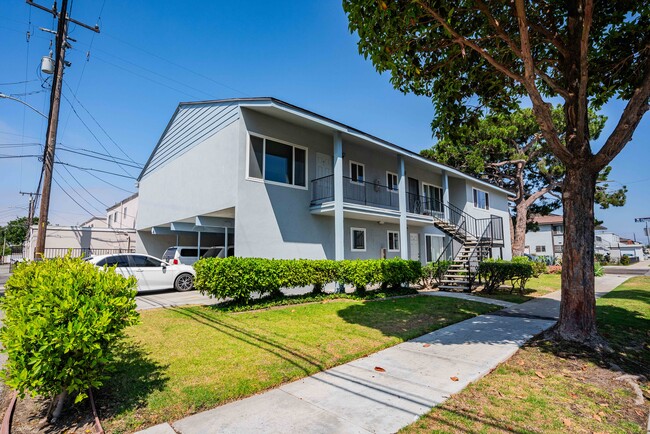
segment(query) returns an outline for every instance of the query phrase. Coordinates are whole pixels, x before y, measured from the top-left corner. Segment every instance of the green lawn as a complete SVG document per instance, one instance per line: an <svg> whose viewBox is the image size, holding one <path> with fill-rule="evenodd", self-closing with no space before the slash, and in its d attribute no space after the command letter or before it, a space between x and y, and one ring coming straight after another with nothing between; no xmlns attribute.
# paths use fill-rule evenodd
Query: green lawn
<svg viewBox="0 0 650 434"><path fill-rule="evenodd" d="M597 318L600 333L608 339L614 350L613 354L596 353L583 348L537 340L523 348L489 375L468 387L405 429L404 433L564 433L568 432L603 433L645 433L650 408L646 401L642 406L634 403L635 395L628 385L616 379L621 373L611 368L613 364L620 366L626 373L650 377L650 277L635 277L597 301ZM640 385L648 395L648 382Z"/></svg>
<svg viewBox="0 0 650 434"><path fill-rule="evenodd" d="M142 311L142 323L128 330L131 346L125 348L124 360L114 378L97 394L108 432L131 431L165 421L173 421L186 415L256 393L366 355L464 319L495 310L497 306L438 297L417 296L368 302L349 300L340 300L243 313L228 313L204 306L183 307Z"/></svg>
<svg viewBox="0 0 650 434"><path fill-rule="evenodd" d="M536 278L532 278L527 282L524 294L519 294L518 290L510 291L511 286L510 282L500 290L492 294L485 294L479 291L473 293L472 295L476 295L491 298L517 303L522 303L530 300L534 298L543 296L547 294L561 289L561 274L543 274Z"/></svg>

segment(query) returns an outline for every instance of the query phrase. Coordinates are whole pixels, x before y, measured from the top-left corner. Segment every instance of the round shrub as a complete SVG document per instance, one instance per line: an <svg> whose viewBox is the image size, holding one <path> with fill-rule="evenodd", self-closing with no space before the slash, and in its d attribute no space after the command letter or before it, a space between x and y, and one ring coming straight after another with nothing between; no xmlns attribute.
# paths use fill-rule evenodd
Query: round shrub
<svg viewBox="0 0 650 434"><path fill-rule="evenodd" d="M56 394L76 393L76 403L84 399L88 388L101 386L111 370L115 345L123 336L125 327L137 323L138 315L135 309L136 281L134 277L126 278L118 274L111 268L100 269L78 258L63 257L35 262L20 263L7 282L5 296L0 303L0 307L5 311L4 325L0 331L0 338L8 358L1 376L6 384L19 392L22 397L26 394L48 396Z"/></svg>
<svg viewBox="0 0 650 434"><path fill-rule="evenodd" d="M620 258L620 265L624 265L625 266L630 265L630 259L628 256L622 255Z"/></svg>

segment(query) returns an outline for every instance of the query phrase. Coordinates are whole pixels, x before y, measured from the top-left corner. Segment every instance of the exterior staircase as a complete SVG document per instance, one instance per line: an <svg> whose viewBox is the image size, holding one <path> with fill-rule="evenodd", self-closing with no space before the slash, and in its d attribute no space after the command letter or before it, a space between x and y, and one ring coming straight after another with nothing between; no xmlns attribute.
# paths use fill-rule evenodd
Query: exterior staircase
<svg viewBox="0 0 650 434"><path fill-rule="evenodd" d="M453 257L452 263L442 279L438 287L440 290L470 292L476 279L479 263L490 256L491 250L495 243L495 235L502 234L502 223L500 218L477 219L449 205L444 205L452 208L447 213L451 218L444 218L440 217L434 218L434 225L451 238L443 250L438 260L448 257ZM501 225L498 229L494 228Z"/></svg>

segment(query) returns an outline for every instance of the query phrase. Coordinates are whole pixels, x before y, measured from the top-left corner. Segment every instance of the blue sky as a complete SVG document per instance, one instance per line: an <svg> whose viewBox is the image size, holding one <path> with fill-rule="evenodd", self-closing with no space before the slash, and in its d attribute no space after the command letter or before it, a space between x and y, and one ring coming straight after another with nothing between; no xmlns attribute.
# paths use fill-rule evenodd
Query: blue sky
<svg viewBox="0 0 650 434"><path fill-rule="evenodd" d="M78 114L63 99L58 141L68 148L83 148L144 164L179 101L252 96L273 96L348 124L415 151L433 146L430 123L435 114L428 98L405 95L393 89L387 75L380 75L358 52L355 35L351 35L339 1L301 2L277 1L225 2L172 1L74 0L72 7L73 18L95 25L101 10L100 35L72 25L70 35L77 40L66 56L73 65L66 70L64 92ZM48 54L51 35L37 29L41 27L55 28L51 17L19 0L5 0L0 17L0 34L5 60L0 71L0 92L17 95L46 114L48 107L48 93L43 91L37 72L41 56ZM79 204L74 203L55 183L53 187L50 222L57 224L71 224L83 222L89 214L104 215L104 209L135 190L133 179L93 171L108 184L77 168L60 166L56 173L60 184ZM606 226L625 236L642 238L642 225L634 222L634 217L650 215L650 182L648 141L650 122L646 116L632 141L613 163L612 178L629 186L628 205L596 213ZM44 142L45 122L40 116L16 102L0 99L0 155L39 155L39 146L13 144ZM19 195L19 191L35 191L41 164L34 158L0 159L0 224L26 213L27 198ZM57 155L62 162L86 168L90 167L122 175L137 175L139 170L61 150ZM610 117L604 136L612 129L624 106L614 101L603 110ZM27 44L25 34L29 29L33 35ZM30 81L13 85L4 83Z"/></svg>

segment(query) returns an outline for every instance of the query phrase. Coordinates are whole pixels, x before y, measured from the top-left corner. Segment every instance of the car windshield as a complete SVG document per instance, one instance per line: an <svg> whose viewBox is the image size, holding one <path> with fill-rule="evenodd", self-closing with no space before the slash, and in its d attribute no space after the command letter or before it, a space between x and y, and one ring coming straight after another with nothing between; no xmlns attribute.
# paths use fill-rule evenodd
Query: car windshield
<svg viewBox="0 0 650 434"><path fill-rule="evenodd" d="M217 247L215 248L211 248L206 251L201 257L206 258L221 257L220 252L221 254L222 249L221 247Z"/></svg>
<svg viewBox="0 0 650 434"><path fill-rule="evenodd" d="M177 250L174 246L174 248L168 248L164 253L162 257L163 260L168 261L174 258L174 257Z"/></svg>

